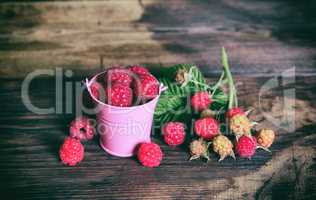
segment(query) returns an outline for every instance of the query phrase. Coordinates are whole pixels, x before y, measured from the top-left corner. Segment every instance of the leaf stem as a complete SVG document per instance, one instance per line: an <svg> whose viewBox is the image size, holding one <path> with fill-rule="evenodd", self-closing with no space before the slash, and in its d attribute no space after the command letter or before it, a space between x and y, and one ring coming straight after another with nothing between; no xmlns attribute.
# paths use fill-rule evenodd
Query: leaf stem
<svg viewBox="0 0 316 200"><path fill-rule="evenodd" d="M238 103L237 101L237 98L236 91L233 78L232 79L232 75L230 71L228 61L227 54L224 47L222 47L222 63L224 70L225 73L228 80L229 90L229 98L228 109L232 108L234 105L234 103L236 107Z"/></svg>
<svg viewBox="0 0 316 200"><path fill-rule="evenodd" d="M225 74L223 71L219 80L212 88L213 91L212 92L211 97L213 97L213 96L219 87L220 86L222 85L223 80L225 76Z"/></svg>
<svg viewBox="0 0 316 200"><path fill-rule="evenodd" d="M206 87L208 89L212 89L209 85L202 83L199 82L191 79L189 82L193 82L192 83L200 85Z"/></svg>

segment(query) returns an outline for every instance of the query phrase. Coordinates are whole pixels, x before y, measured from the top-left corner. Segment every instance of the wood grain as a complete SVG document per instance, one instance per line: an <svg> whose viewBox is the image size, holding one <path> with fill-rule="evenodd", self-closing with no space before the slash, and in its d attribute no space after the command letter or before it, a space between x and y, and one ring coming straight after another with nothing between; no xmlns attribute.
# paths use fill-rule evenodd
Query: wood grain
<svg viewBox="0 0 316 200"><path fill-rule="evenodd" d="M261 86L270 78L253 78L236 76L241 103L247 108L257 107L250 117L269 127L275 128L278 132L276 142L271 148L272 153L259 150L252 160L243 159L239 158L235 161L229 158L220 163L216 162L217 156L212 154L211 162L205 163L200 160L189 162L187 149L185 146L177 148L171 148L167 146L160 140L158 134L153 137L156 142L160 144L165 155L160 168L150 169L142 167L135 158L118 158L110 156L99 147L97 137L93 141L84 143L85 147L85 160L76 167L66 167L61 164L58 157L58 150L63 138L68 135L68 124L73 118L73 114L59 114L39 115L29 112L21 101L20 90L21 80L0 80L0 102L2 106L0 114L0 188L1 194L11 199L138 199L265 199L269 198L276 199L280 198L293 199L313 199L316 193L315 158L316 143L315 132L315 104L312 100L316 97L315 77L297 77L295 85L298 96L296 107L296 117L297 129L292 132L279 129L263 117L260 108L274 116L275 106L282 102L282 90L277 88L268 94L263 94L264 99L261 106L257 104ZM30 92L34 96L33 103L44 107L55 105L54 99L55 91L54 86L54 79L45 78L35 80ZM69 80L74 82L82 79L82 76Z"/></svg>
<svg viewBox="0 0 316 200"><path fill-rule="evenodd" d="M0 8L0 186L1 199L220 199L316 199L316 167L315 163L316 139L315 135L316 113L316 80L315 76L316 40L316 28L315 1L275 0L242 0L238 1L222 0L176 0L167 2L156 0L134 0L76 1L1 1ZM159 67L180 63L196 63L204 74L211 77L208 81L213 82L221 70L220 59L220 46L225 46L228 51L231 66L237 82L241 105L247 108L255 108L251 115L252 119L261 122L257 129L264 126L276 129L278 134L271 153L259 150L252 160L237 158L236 162L231 157L218 164L217 156L212 154L210 163L198 161L188 162L188 150L186 146L171 148L165 145L157 133L152 138L160 144L165 155L161 167L153 169L143 168L135 158L116 158L105 153L99 146L97 138L90 142L85 142L85 160L76 167L66 167L61 164L58 157L58 150L63 140L68 134L68 124L74 117L74 112L80 105L74 104L70 113L40 115L30 112L22 102L21 92L22 78L36 69L71 69L75 75L66 80L71 83L80 82L84 78L112 64L127 64L140 63L155 67L159 72ZM55 80L51 77L42 77L32 81L30 92L32 104L44 108L54 106L58 103L70 102L64 99L55 101ZM292 104L295 111L295 129L290 131L278 128L274 122L285 118L282 109L288 103ZM282 85L281 72L296 66L294 82ZM262 94L261 87L271 79L276 79L279 84L271 91ZM296 98L284 98L284 90L295 88ZM275 121L266 119L263 112L272 117ZM78 96L73 92L74 99Z"/></svg>
<svg viewBox="0 0 316 200"><path fill-rule="evenodd" d="M162 65L166 66L177 63L196 63L208 74L217 74L220 70L220 47L225 46L228 50L230 59L234 64L234 72L242 74L273 75L295 66L298 74L315 74L315 32L316 28L314 11L316 6L314 1L305 1L301 2L276 0L272 1L252 1L244 0L233 2L228 0L218 1L214 0L208 1L177 0L166 3L158 0L123 0L111 1L28 1L19 2L4 1L0 5L0 77L24 77L27 73L40 68L52 68L59 67L75 70L78 75L114 64L128 64L137 63Z"/></svg>

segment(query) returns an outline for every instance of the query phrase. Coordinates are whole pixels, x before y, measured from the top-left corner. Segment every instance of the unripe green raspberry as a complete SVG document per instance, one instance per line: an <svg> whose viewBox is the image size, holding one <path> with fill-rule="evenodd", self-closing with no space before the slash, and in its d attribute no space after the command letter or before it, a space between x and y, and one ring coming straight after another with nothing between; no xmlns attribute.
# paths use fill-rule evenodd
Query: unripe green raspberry
<svg viewBox="0 0 316 200"><path fill-rule="evenodd" d="M234 133L237 138L241 137L243 135L251 135L251 128L252 126L250 121L247 117L246 115L242 114L238 114L234 116L230 119L230 123L229 121L231 131Z"/></svg>
<svg viewBox="0 0 316 200"><path fill-rule="evenodd" d="M209 160L208 149L208 143L201 138L200 139L192 141L190 144L190 152L191 156L190 160L199 159L197 158L203 157Z"/></svg>
<svg viewBox="0 0 316 200"><path fill-rule="evenodd" d="M218 153L220 156L219 162L220 161L221 161L227 157L228 156L232 156L234 159L235 157L233 150L233 146L232 142L225 136L223 135L219 135L214 138L212 144L213 142L213 148L214 152Z"/></svg>
<svg viewBox="0 0 316 200"><path fill-rule="evenodd" d="M265 148L269 148L272 144L275 138L275 134L273 130L269 129L261 129L258 133L256 137L258 145Z"/></svg>
<svg viewBox="0 0 316 200"><path fill-rule="evenodd" d="M201 112L200 117L200 118L213 117L213 119L216 115L216 112L209 109L205 109Z"/></svg>

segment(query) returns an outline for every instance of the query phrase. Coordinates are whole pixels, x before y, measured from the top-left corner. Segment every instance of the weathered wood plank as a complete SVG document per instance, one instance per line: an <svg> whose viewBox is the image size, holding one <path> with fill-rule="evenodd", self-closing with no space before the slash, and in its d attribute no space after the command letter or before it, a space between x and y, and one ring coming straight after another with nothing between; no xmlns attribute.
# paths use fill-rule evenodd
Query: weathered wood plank
<svg viewBox="0 0 316 200"><path fill-rule="evenodd" d="M208 74L218 73L220 68L220 47L225 46L228 50L236 72L250 74L274 74L296 65L297 73L306 74L315 74L315 67L315 16L312 9L316 7L313 2L299 4L294 2L272 1L250 1L242 0L237 3L229 1L173 1L166 3L157 0L143 1L130 0L112 1L77 1L57 2L53 1L25 2L8 2L0 4L0 77L23 77L27 73L39 68L50 68L61 67L76 70L80 74L100 68L100 60L102 56L104 66L116 63L122 64L141 63L170 65L177 63L196 63Z"/></svg>

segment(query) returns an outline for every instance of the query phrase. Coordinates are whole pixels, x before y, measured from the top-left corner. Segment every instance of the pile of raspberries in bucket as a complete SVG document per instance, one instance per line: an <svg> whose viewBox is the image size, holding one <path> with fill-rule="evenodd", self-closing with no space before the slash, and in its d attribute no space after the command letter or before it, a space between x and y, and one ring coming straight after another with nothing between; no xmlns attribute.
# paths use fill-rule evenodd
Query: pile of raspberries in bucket
<svg viewBox="0 0 316 200"><path fill-rule="evenodd" d="M91 85L91 91L94 97L100 101L110 105L121 107L129 107L135 105L139 105L148 101L154 98L158 95L159 91L159 83L157 79L144 67L138 65L134 65L126 68L120 67L113 67L107 70L107 72L104 76L100 76L98 80Z"/></svg>

